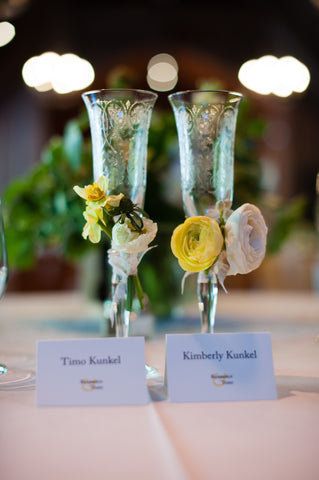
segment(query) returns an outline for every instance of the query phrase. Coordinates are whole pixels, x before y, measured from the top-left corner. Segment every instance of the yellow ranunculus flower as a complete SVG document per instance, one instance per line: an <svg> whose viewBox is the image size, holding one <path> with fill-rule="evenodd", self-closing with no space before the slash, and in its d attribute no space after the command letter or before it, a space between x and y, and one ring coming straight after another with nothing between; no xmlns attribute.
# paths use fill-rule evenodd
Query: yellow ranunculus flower
<svg viewBox="0 0 319 480"><path fill-rule="evenodd" d="M204 216L196 216L189 218L182 224L175 228L171 240L171 248L173 253L177 258L181 267L186 271L197 272L207 269L212 265L220 253L222 249L224 241L221 230L217 221L211 218Z"/></svg>

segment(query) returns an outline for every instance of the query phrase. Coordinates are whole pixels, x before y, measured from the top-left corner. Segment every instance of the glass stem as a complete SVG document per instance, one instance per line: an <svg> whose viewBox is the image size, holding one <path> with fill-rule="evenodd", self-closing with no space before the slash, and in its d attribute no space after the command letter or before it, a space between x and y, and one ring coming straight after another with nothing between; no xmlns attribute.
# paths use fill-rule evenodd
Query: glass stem
<svg viewBox="0 0 319 480"><path fill-rule="evenodd" d="M113 272L112 277L112 310L115 326L115 337L128 337L129 335L130 311L126 310L126 299L127 289L126 283L122 291L118 292L119 285L121 280L120 277Z"/></svg>
<svg viewBox="0 0 319 480"><path fill-rule="evenodd" d="M201 322L201 333L214 333L215 319L216 310L218 293L218 289L216 275L213 273L206 274L204 271L198 273L197 289L198 307L199 307Z"/></svg>

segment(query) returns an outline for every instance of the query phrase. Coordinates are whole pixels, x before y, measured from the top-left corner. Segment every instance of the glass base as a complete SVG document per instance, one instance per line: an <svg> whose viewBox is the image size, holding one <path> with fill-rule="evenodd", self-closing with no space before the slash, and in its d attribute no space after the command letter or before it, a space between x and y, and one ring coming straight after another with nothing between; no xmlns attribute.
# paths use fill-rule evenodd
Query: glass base
<svg viewBox="0 0 319 480"><path fill-rule="evenodd" d="M146 378L147 380L156 378L160 375L159 374L158 370L151 366L147 364L145 364L146 376Z"/></svg>
<svg viewBox="0 0 319 480"><path fill-rule="evenodd" d="M0 375L0 390L12 390L34 385L35 383L35 373L31 371L27 371L22 369L6 367L6 373L3 372L3 364L0 369L2 372Z"/></svg>
<svg viewBox="0 0 319 480"><path fill-rule="evenodd" d="M33 369L34 363L33 358L27 354L22 354L1 354L0 375L0 390L10 390L24 388L34 386L36 376L34 368Z"/></svg>

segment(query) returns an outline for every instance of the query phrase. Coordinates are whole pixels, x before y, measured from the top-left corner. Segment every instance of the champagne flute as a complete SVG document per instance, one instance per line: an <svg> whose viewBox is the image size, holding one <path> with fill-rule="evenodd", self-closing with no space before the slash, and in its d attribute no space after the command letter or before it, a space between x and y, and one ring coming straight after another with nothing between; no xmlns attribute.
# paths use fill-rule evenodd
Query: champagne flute
<svg viewBox="0 0 319 480"><path fill-rule="evenodd" d="M2 298L5 292L7 283L8 275L8 264L5 235L2 212L2 203L0 198L0 299ZM0 375L6 374L8 370L7 366L3 364L0 364Z"/></svg>
<svg viewBox="0 0 319 480"><path fill-rule="evenodd" d="M108 178L107 194L111 195L123 193L138 207L143 208L147 178L147 153L148 135L152 112L158 95L154 92L132 89L105 89L83 93L82 97L88 112L92 143L94 179L98 179L102 174ZM117 337L128 337L131 312L126 309L126 285L123 294L117 294L121 279L114 269L112 275L112 315L115 321L115 333ZM146 364L147 378L155 378L158 374L157 370Z"/></svg>
<svg viewBox="0 0 319 480"><path fill-rule="evenodd" d="M184 210L187 217L202 215L216 219L220 216L217 206L221 201L230 208L233 198L234 170L234 146L236 125L238 109L242 99L242 95L235 92L210 90L204 91L194 91L176 92L168 97L174 112L179 142L182 195ZM218 290L216 275L214 273L201 271L198 275L197 289L198 305L201 321L201 333L213 333L214 329Z"/></svg>
<svg viewBox="0 0 319 480"><path fill-rule="evenodd" d="M107 194L111 195L123 193L137 206L143 209L147 177L147 150L148 134L152 111L157 97L155 93L141 90L129 89L104 89L84 93L82 96L88 112L90 125L92 144L94 177L96 181L102 174L108 178ZM115 319L115 329L117 337L125 337L129 336L130 312L126 310L125 296L115 295L120 281L119 276L114 270L112 276L113 311Z"/></svg>

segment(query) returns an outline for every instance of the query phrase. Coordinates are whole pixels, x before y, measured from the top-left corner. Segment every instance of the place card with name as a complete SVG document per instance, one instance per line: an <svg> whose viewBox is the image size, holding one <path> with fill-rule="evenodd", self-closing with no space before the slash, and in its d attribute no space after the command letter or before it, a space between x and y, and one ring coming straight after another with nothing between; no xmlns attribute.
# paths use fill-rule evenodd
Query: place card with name
<svg viewBox="0 0 319 480"><path fill-rule="evenodd" d="M168 390L169 401L174 402L242 401L268 399L276 399L277 395L274 374L270 333L241 333L221 334L166 334L166 351L165 380Z"/></svg>
<svg viewBox="0 0 319 480"><path fill-rule="evenodd" d="M123 338L85 339L54 341L39 341L37 345L37 377L36 381L37 397L37 405L42 406L71 406L116 405L140 405L148 403L149 399L146 380L145 361L145 342L144 337L129 337Z"/></svg>

